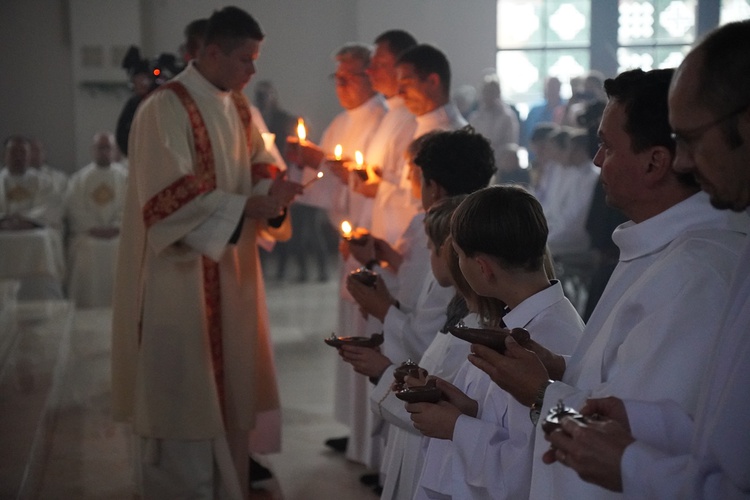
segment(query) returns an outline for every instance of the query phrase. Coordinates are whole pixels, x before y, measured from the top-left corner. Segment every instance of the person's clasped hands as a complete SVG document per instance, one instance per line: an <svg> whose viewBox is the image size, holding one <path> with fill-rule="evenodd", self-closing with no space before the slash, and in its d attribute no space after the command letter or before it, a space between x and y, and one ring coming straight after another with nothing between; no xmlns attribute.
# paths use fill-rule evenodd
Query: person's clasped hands
<svg viewBox="0 0 750 500"><path fill-rule="evenodd" d="M626 448L636 440L631 434L628 417L622 400L612 397L597 399L589 399L579 413L588 417L584 422L567 417L561 421L561 427L546 435L545 439L550 442L551 448L543 454L542 459L547 464L558 462L575 470L582 479L614 491L622 491L621 461Z"/></svg>
<svg viewBox="0 0 750 500"><path fill-rule="evenodd" d="M417 403L406 403L405 408L411 415L411 419L415 428L426 436L441 439L452 439L456 422L462 414L475 418L478 412L478 403L452 384L438 377L428 376L425 381L408 375L405 380L407 386L423 385L430 380L434 380L442 395L441 400L436 403L421 402Z"/></svg>

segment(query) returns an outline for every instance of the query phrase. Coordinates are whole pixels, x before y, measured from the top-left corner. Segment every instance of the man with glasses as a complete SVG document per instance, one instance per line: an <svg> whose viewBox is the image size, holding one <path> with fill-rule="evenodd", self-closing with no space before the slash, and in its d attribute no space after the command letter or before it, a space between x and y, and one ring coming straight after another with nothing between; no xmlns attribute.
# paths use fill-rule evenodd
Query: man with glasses
<svg viewBox="0 0 750 500"><path fill-rule="evenodd" d="M318 150L319 163L311 166L324 169L325 174L321 179L308 187L299 201L326 209L331 224L338 228L344 219L369 229L369 223L362 213L369 213L372 200L354 191L354 178L346 164L351 162L333 160L336 146L341 144L343 160L354 159L356 151L365 152L386 111L384 100L373 88L366 72L370 64L371 50L366 44L350 43L340 48L335 54L336 68L331 77L340 105L345 109L335 117L323 133L319 148L309 145L302 148L302 158L311 157L310 148ZM334 405L334 416L340 422L350 427L352 438L333 438L326 441L327 445L337 451L346 451L348 459L370 466L377 466L377 457L372 448L370 411L368 405L369 382L366 377L355 373L342 362L338 362L336 372L336 389ZM357 305L343 286L345 277L359 265L347 255L341 265L341 290L338 311L337 332L341 335L366 335L365 320L360 313ZM305 169L303 183L310 182L317 174L316 169Z"/></svg>
<svg viewBox="0 0 750 500"><path fill-rule="evenodd" d="M562 430L549 436L553 447L544 457L548 462L559 461L572 468L583 478L634 498L747 498L750 493L750 426L747 416L750 412L750 393L747 386L750 379L750 245L746 243L735 269L727 303L720 309L704 309L704 313L720 327L710 349L701 354L711 364L702 379L696 414L687 413L672 401L650 403L609 398L589 401L583 411L607 417L584 424L565 420ZM748 212L750 204L750 20L718 28L690 52L676 73L669 93L669 119L677 140L677 154L673 167L676 171L693 174L715 207Z"/></svg>
<svg viewBox="0 0 750 500"><path fill-rule="evenodd" d="M512 342L504 356L475 346L476 364L490 375L494 381L531 409L532 420L535 424L562 400L568 407L580 408L588 398L615 394L652 401L671 399L688 414L696 413L700 382L709 361L706 356L718 335L718 324L708 311L718 310L727 302L729 285L747 229L747 218L713 209L691 175L675 172L671 167L676 154L668 118L667 95L673 70L632 70L604 82L609 99L598 132L601 143L593 162L600 167L607 203L620 210L631 220L617 227L612 236L621 251L618 264L572 355L568 360L537 346L531 352ZM531 498L605 498L612 493L580 480L574 471L560 465L548 466L541 461L542 452L549 448L540 429L536 435L531 491Z"/></svg>

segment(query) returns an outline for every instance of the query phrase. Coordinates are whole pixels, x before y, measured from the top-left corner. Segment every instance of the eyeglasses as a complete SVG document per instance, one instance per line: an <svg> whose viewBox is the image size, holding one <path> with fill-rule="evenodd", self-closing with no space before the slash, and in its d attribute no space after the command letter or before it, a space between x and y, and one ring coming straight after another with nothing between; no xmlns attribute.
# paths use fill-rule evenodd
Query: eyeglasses
<svg viewBox="0 0 750 500"><path fill-rule="evenodd" d="M706 133L711 129L716 126L738 115L750 106L750 104L744 104L744 105L727 114L721 116L705 124L683 132L672 132L671 137L675 142L676 146L685 148L689 151L696 142Z"/></svg>
<svg viewBox="0 0 750 500"><path fill-rule="evenodd" d="M333 73L329 75L329 79L333 80L336 85L342 86L346 86L351 84L355 78L360 77L368 77L364 71L359 73L349 73L345 75L340 75Z"/></svg>

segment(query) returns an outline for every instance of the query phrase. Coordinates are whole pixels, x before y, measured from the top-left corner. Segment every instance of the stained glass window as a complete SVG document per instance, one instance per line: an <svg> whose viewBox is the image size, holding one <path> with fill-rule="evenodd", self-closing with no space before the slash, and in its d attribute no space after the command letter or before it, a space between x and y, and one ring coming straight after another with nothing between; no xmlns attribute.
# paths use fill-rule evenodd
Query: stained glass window
<svg viewBox="0 0 750 500"><path fill-rule="evenodd" d="M589 69L590 23L590 0L499 0L497 6L498 23L497 38L497 68L505 99L516 103L523 115L527 105L540 99L543 94L543 84L546 76L557 76L563 83L563 96L569 96L570 88L568 82L571 76L581 75Z"/></svg>
<svg viewBox="0 0 750 500"><path fill-rule="evenodd" d="M695 39L697 0L619 0L618 41L620 46L617 52L618 72L634 68L649 69L673 67L679 65Z"/></svg>

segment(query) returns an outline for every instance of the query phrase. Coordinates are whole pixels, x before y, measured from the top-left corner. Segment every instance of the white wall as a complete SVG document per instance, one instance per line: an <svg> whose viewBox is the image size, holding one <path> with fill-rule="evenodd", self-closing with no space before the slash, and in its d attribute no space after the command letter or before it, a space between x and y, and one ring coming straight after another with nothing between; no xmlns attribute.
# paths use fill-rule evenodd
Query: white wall
<svg viewBox="0 0 750 500"><path fill-rule="evenodd" d="M91 135L101 128L114 129L118 114L127 97L127 92L113 90L94 92L80 86L81 74L73 70L74 52L70 42L71 23L81 27L80 9L98 3L96 15L89 18L99 25L72 34L75 43L99 39L104 44L122 43L124 36L130 35L130 43L140 46L144 56L154 57L163 52L175 53L182 40L184 26L194 19L207 16L227 3L216 0L1 0L0 5L0 75L0 137L16 132L39 136L47 143L51 162L69 170L77 168L88 161ZM462 84L477 84L483 69L494 66L496 8L493 0L236 0L234 4L249 11L258 19L266 34L256 79L271 79L279 90L282 106L309 119L311 138L316 139L330 119L339 111L331 81L326 77L335 69L330 54L347 41L370 42L385 29L400 28L412 32L419 41L433 44L445 52L452 64L454 88ZM246 93L252 95L252 81Z"/></svg>

